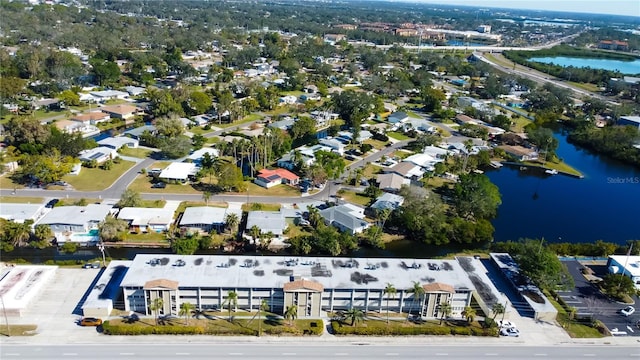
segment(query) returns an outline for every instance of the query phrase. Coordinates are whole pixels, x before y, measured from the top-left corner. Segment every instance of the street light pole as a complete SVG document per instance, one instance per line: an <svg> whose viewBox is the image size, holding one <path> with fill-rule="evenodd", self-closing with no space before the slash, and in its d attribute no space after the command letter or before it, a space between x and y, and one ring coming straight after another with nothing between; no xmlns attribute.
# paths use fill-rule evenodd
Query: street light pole
<svg viewBox="0 0 640 360"><path fill-rule="evenodd" d="M102 254L103 268L106 267L106 261L105 254L104 250L105 250L104 244L102 241L100 244L99 242L98 248L101 252Z"/></svg>
<svg viewBox="0 0 640 360"><path fill-rule="evenodd" d="M2 303L2 307L5 320L5 322L7 330L7 336L10 337L10 330L9 326L8 319L4 302L3 297L4 296L0 295L0 302Z"/></svg>

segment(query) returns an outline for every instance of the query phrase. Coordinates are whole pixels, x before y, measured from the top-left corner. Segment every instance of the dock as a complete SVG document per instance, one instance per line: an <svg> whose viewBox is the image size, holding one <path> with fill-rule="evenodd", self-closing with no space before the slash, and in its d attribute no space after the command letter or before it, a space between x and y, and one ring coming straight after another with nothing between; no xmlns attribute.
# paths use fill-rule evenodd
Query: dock
<svg viewBox="0 0 640 360"><path fill-rule="evenodd" d="M490 162L490 166L497 169L501 168L504 165L498 161L494 161L496 160Z"/></svg>

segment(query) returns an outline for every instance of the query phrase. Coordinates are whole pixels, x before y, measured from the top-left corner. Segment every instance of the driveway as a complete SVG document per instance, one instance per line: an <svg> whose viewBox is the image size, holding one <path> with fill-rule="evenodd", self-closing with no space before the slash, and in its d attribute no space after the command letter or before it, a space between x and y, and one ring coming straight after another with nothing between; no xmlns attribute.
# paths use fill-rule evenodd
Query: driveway
<svg viewBox="0 0 640 360"><path fill-rule="evenodd" d="M611 300L600 292L597 287L592 284L582 275L581 270L583 266L578 260L565 260L563 262L567 267L576 285L571 289L564 291L557 291L558 294L568 305L577 308L577 314L592 314L597 319L603 322L609 330L618 329L622 336L625 331L628 336L640 336L640 329L634 325L640 319L640 314L638 314L640 303L636 296L635 303L636 313L629 317L624 317L617 312L626 306ZM604 265L593 269L599 271L606 271ZM605 274L597 274L601 276Z"/></svg>

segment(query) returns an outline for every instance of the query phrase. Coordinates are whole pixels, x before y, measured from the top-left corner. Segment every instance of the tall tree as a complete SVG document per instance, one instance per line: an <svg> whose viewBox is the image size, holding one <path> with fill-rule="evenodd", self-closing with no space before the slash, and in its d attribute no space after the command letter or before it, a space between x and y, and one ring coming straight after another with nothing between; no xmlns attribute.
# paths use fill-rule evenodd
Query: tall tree
<svg viewBox="0 0 640 360"><path fill-rule="evenodd" d="M440 324L442 324L443 320L447 318L451 315L452 311L452 307L450 301L447 301L447 302L439 304L439 311L438 309L440 316Z"/></svg>
<svg viewBox="0 0 640 360"><path fill-rule="evenodd" d="M351 320L351 326L353 326L357 327L358 323L364 321L365 316L363 311L362 310L357 308L351 307L345 314L346 318Z"/></svg>
<svg viewBox="0 0 640 360"><path fill-rule="evenodd" d="M472 323L474 320L477 314L476 310L472 307L470 306L466 306L463 311L462 314L467 321L468 323Z"/></svg>
<svg viewBox="0 0 640 360"><path fill-rule="evenodd" d="M231 314L232 310L232 306L235 310L237 307L238 299L238 295L235 291L231 290L229 291L228 291L226 300L225 300L224 304L226 304L228 308L228 321L232 323L232 318Z"/></svg>
<svg viewBox="0 0 640 360"><path fill-rule="evenodd" d="M298 314L297 312L298 308L296 305L290 305L292 306L287 306L287 307L284 314L284 318L289 321L289 326L293 326L293 321L297 318Z"/></svg>
<svg viewBox="0 0 640 360"><path fill-rule="evenodd" d="M395 287L390 283L387 283L386 287L384 288L383 293L388 296L387 297L387 324L389 324L389 313L390 309L389 305L390 299L396 295L397 291Z"/></svg>
<svg viewBox="0 0 640 360"><path fill-rule="evenodd" d="M139 207L142 203L142 198L140 193L132 189L127 189L121 194L120 201L116 205L121 208L128 207Z"/></svg>
<svg viewBox="0 0 640 360"><path fill-rule="evenodd" d="M150 310L154 313L155 317L155 322L157 326L159 322L159 314L164 307L164 300L161 298L154 298L149 306Z"/></svg>
<svg viewBox="0 0 640 360"><path fill-rule="evenodd" d="M233 234L237 232L237 228L239 224L240 220L237 214L233 213L228 213L225 217L225 221L227 228L229 228L230 232Z"/></svg>
<svg viewBox="0 0 640 360"><path fill-rule="evenodd" d="M416 304L420 303L421 300L425 293L425 291L420 282L416 281L414 281L412 287L407 290L408 293L412 293L413 295L412 307ZM419 315L417 316L421 317L422 315L422 307L417 310L419 311ZM411 314L412 310L413 309L410 309L409 314Z"/></svg>

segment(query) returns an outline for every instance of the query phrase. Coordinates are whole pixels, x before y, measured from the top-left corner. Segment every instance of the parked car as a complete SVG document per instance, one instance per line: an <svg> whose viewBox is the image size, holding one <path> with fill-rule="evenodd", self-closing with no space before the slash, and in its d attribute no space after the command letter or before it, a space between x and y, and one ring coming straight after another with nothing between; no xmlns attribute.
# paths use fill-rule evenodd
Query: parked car
<svg viewBox="0 0 640 360"><path fill-rule="evenodd" d="M515 328L504 328L500 330L500 335L505 336L515 337L519 337L519 331Z"/></svg>
<svg viewBox="0 0 640 360"><path fill-rule="evenodd" d="M87 318L83 318L80 322L80 325L83 326L98 326L102 325L102 320L98 318L88 317Z"/></svg>
<svg viewBox="0 0 640 360"><path fill-rule="evenodd" d="M510 321L506 320L500 320L498 323L500 329L507 328L516 328L516 325Z"/></svg>
<svg viewBox="0 0 640 360"><path fill-rule="evenodd" d="M152 188L157 188L162 189L166 188L166 183L162 182L159 182L154 184L153 183Z"/></svg>
<svg viewBox="0 0 640 360"><path fill-rule="evenodd" d="M620 312L623 316L627 317L635 313L635 308L632 306L628 306L620 310Z"/></svg>
<svg viewBox="0 0 640 360"><path fill-rule="evenodd" d="M55 205L61 200L57 199L53 199L51 200L47 203L45 207L47 208L51 208L55 207Z"/></svg>
<svg viewBox="0 0 640 360"><path fill-rule="evenodd" d="M100 263L96 261L97 262L89 263L85 263L83 266L84 269L98 269L100 267Z"/></svg>

